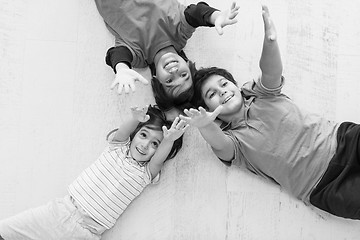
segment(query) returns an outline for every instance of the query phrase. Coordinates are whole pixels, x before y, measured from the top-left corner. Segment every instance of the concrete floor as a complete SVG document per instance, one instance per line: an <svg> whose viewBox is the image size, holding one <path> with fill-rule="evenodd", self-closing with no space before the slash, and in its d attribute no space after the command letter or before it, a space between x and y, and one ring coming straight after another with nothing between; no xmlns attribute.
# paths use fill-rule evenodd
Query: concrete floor
<svg viewBox="0 0 360 240"><path fill-rule="evenodd" d="M26 209L44 204L49 200L66 195L66 187L80 172L94 161L106 145L105 138L108 131L116 127L129 112L129 106L153 103L150 86L137 85L137 93L130 95L117 95L110 87L114 73L104 62L105 51L113 45L113 38L105 27L93 1L79 0L0 0L0 153L1 157L0 178L0 220ZM114 228L106 233L103 239L175 239L183 240L236 239L321 240L360 239L360 222L338 218L304 205L275 186L249 173L234 167L225 167L216 158L196 130L191 128L185 135L184 148L175 159L165 164L160 184L148 187L142 195L134 201L120 218ZM317 0L268 0L267 4L277 28L287 82L284 91L301 106L334 120L360 122L359 102L360 24L360 2L356 0L341 1ZM215 65L229 69L240 83L257 76L259 72L258 63L262 45L263 31L260 2L249 0L237 0L241 7L237 25L226 28L224 36L218 37L214 29L204 28L196 31L186 48L187 55L197 63L198 67ZM224 10L231 4L230 0L208 0L208 4ZM145 77L149 77L148 70L139 70ZM181 0L185 4L196 2Z"/></svg>

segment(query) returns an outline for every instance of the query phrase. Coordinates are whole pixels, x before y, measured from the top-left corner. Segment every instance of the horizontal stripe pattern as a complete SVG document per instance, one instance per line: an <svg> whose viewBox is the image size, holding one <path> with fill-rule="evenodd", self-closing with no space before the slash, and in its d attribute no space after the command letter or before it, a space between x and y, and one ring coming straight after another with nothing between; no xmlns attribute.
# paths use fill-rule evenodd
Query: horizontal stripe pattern
<svg viewBox="0 0 360 240"><path fill-rule="evenodd" d="M125 143L111 143L103 152L97 160L91 166L84 170L74 182L70 184L68 189L70 194L77 202L83 208L97 221L109 230L113 226L118 218L126 208L143 190L151 181L151 177L146 169L146 165L141 165L128 155L130 142L128 141Z"/></svg>

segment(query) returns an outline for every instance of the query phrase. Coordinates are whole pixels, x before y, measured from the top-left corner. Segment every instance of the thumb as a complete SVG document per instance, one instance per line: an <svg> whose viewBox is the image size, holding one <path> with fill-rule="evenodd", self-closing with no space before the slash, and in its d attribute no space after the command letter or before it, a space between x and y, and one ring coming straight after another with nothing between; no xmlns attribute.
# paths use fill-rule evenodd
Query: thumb
<svg viewBox="0 0 360 240"><path fill-rule="evenodd" d="M112 89L116 88L115 87L118 83L117 79L115 78L112 83L110 88Z"/></svg>
<svg viewBox="0 0 360 240"><path fill-rule="evenodd" d="M149 115L145 115L145 118L144 119L146 123L150 118L150 116Z"/></svg>
<svg viewBox="0 0 360 240"><path fill-rule="evenodd" d="M137 73L137 79L144 84L148 84L148 80L144 78L141 74Z"/></svg>
<svg viewBox="0 0 360 240"><path fill-rule="evenodd" d="M215 117L216 118L221 112L223 108L223 106L221 105L219 106L214 110L212 114L214 118Z"/></svg>
<svg viewBox="0 0 360 240"><path fill-rule="evenodd" d="M219 24L215 24L215 28L218 34L221 35L223 34L223 29L221 25Z"/></svg>

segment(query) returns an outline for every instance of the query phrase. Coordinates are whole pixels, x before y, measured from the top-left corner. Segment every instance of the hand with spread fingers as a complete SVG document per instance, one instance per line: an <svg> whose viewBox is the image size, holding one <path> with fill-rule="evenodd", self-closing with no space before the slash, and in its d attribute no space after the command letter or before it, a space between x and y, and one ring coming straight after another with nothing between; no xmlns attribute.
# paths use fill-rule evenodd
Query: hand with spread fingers
<svg viewBox="0 0 360 240"><path fill-rule="evenodd" d="M182 120L178 117L176 117L171 126L170 129L166 129L168 128L164 126L162 128L163 130L164 140L173 141L174 141L181 137L189 126L190 125L185 122L187 121Z"/></svg>
<svg viewBox="0 0 360 240"><path fill-rule="evenodd" d="M180 115L179 118L185 121L189 124L198 128L201 128L206 126L213 122L220 113L221 113L223 106L219 105L213 112L207 112L203 107L199 107L199 109L192 109L194 108L189 109L185 109L184 112L187 116Z"/></svg>
<svg viewBox="0 0 360 240"><path fill-rule="evenodd" d="M126 64L118 63L116 68L117 72L116 73L115 78L111 86L111 89L114 89L118 84L118 93L122 95L123 89L126 94L130 93L130 88L134 93L136 89L135 84L136 80L141 82L144 84L148 84L148 80L146 79L140 74L134 70L129 68Z"/></svg>
<svg viewBox="0 0 360 240"><path fill-rule="evenodd" d="M131 109L132 117L138 121L141 122L147 122L150 118L150 117L148 114L147 116L148 106L142 107L143 108L135 106L130 108Z"/></svg>
<svg viewBox="0 0 360 240"><path fill-rule="evenodd" d="M215 12L213 13L215 16L215 20L214 22L215 28L219 35L222 35L223 33L223 27L237 23L237 19L235 19L238 14L239 9L240 7L236 5L236 2L233 2L230 9L228 10L223 11L219 12Z"/></svg>

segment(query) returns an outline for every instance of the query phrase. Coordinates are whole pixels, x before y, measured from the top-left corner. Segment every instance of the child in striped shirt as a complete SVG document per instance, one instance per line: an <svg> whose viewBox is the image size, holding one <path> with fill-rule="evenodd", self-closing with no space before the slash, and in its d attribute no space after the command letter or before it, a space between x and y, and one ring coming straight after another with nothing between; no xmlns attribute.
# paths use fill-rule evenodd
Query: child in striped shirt
<svg viewBox="0 0 360 240"><path fill-rule="evenodd" d="M101 239L102 232L113 227L117 219L131 202L139 195L148 184L158 182L160 171L165 161L175 156L182 146L182 136L188 125L177 117L172 123L167 121L161 110L156 107L150 106L145 108L131 107L132 117L119 128L109 133L107 139L113 135L107 147L93 164L82 172L79 176L68 188L69 194L63 198L52 201L46 205L26 211L15 216L0 222L0 235L5 239L42 239L46 240L71 239Z"/></svg>

